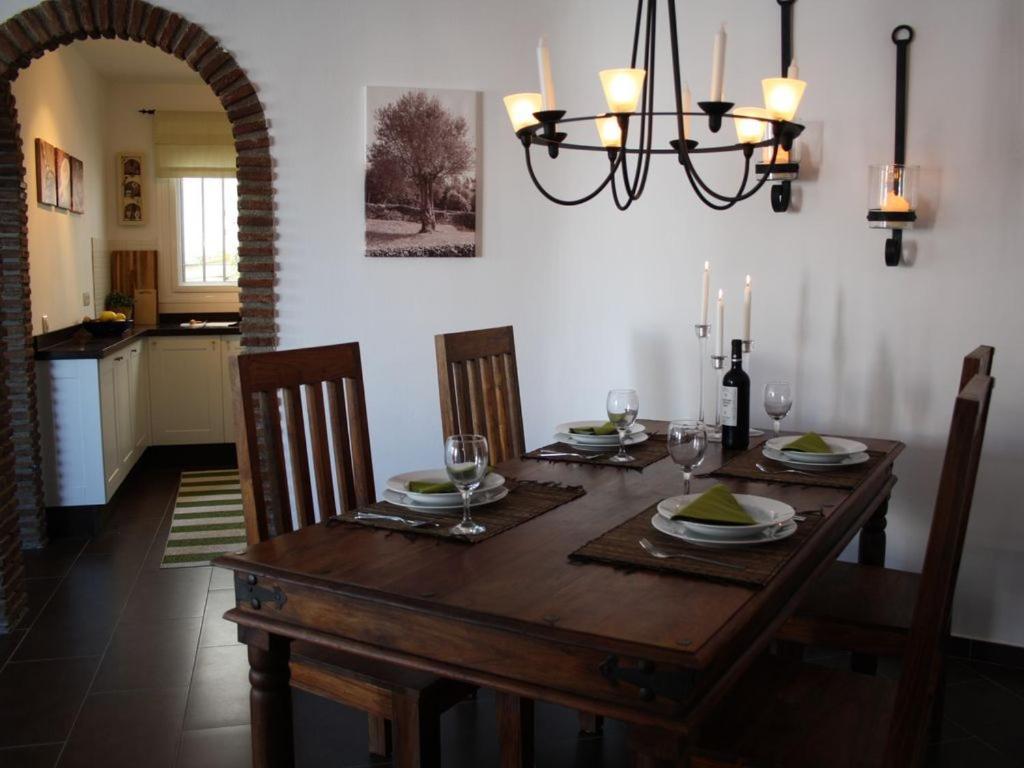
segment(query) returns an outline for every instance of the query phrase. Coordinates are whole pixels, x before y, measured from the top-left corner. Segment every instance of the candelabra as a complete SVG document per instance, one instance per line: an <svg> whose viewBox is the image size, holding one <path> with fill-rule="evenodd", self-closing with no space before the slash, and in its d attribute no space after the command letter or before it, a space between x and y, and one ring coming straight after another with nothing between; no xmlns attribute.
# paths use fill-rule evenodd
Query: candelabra
<svg viewBox="0 0 1024 768"><path fill-rule="evenodd" d="M710 324L695 324L695 332L698 342L698 367L699 371L698 394L698 420L703 424L705 420L704 407L704 361L706 353L706 349L710 331Z"/></svg>

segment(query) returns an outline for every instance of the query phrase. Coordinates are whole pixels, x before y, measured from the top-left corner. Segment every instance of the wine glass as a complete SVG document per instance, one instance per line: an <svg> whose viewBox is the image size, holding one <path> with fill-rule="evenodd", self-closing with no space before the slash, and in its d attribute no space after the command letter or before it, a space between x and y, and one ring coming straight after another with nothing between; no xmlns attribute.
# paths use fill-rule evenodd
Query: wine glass
<svg viewBox="0 0 1024 768"><path fill-rule="evenodd" d="M690 491L690 485L693 470L702 463L707 445L707 431L704 423L696 419L673 420L668 427L667 441L669 453L673 461L683 469L684 477L684 495L688 495Z"/></svg>
<svg viewBox="0 0 1024 768"><path fill-rule="evenodd" d="M616 428L619 438L619 453L609 460L615 462L631 462L635 459L625 451L626 438L629 429L636 420L639 404L637 392L632 389L613 389L608 394L606 404L608 419Z"/></svg>
<svg viewBox="0 0 1024 768"><path fill-rule="evenodd" d="M461 522L450 529L452 534L461 535L473 535L483 533L487 528L471 519L470 506L472 492L478 488L486 475L489 459L488 443L484 436L472 434L460 434L447 437L445 444L445 466L448 477L461 493L463 504L463 516Z"/></svg>
<svg viewBox="0 0 1024 768"><path fill-rule="evenodd" d="M773 429L775 438L780 435L781 420L787 415L791 408L793 401L790 383L785 381L773 381L766 385L764 393L764 405L767 415L773 419Z"/></svg>

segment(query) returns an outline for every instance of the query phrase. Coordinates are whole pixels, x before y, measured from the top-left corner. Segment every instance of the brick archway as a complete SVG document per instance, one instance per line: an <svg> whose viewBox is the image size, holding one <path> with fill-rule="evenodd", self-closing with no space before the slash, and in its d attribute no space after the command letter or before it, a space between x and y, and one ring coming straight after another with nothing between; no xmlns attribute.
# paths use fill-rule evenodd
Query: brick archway
<svg viewBox="0 0 1024 768"><path fill-rule="evenodd" d="M14 623L23 609L19 541L30 548L46 543L37 416L28 269L27 196L23 148L11 84L21 70L50 50L86 38L118 38L155 46L189 64L215 92L231 120L236 145L239 188L239 256L242 345L247 348L268 348L276 346L275 297L275 232L273 170L268 127L257 91L231 53L199 26L180 15L140 0L49 0L19 13L0 25L0 318L3 354L0 358L0 632L7 621Z"/></svg>

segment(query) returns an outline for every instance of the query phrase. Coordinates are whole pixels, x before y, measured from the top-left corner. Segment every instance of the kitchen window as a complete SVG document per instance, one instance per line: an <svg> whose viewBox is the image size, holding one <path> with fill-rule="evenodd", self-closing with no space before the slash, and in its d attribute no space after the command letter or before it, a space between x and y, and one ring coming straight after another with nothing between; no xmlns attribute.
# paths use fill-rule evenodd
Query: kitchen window
<svg viewBox="0 0 1024 768"><path fill-rule="evenodd" d="M179 284L183 286L237 286L238 273L237 180L233 178L205 177L183 177L178 180L179 241L178 256L178 270Z"/></svg>

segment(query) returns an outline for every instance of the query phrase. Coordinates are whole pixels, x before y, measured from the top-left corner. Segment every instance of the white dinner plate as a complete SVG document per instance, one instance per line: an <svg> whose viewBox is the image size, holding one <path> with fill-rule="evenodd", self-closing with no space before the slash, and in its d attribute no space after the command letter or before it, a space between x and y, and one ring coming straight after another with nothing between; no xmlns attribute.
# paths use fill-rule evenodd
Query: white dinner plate
<svg viewBox="0 0 1024 768"><path fill-rule="evenodd" d="M652 525L656 530L674 538L699 546L711 548L725 548L743 546L753 546L767 544L785 539L792 535L797 529L797 523L792 520L777 527L767 529L747 538L726 540L707 537L675 522L671 521L656 513L651 520Z"/></svg>
<svg viewBox="0 0 1024 768"><path fill-rule="evenodd" d="M618 432L609 435L570 434L570 428L600 427L608 421L586 420L588 421L577 421L560 424L556 428L556 433L567 435L571 435L574 441L581 444L606 445L618 445ZM638 422L633 422L626 435L631 436L645 432L645 426Z"/></svg>
<svg viewBox="0 0 1024 768"><path fill-rule="evenodd" d="M817 471L826 472L841 468L859 465L868 461L870 457L868 453L857 453L843 457L840 461L832 463L810 462L804 462L797 458L798 452L785 453L771 448L766 445L761 451L765 457L791 468L806 471Z"/></svg>
<svg viewBox="0 0 1024 768"><path fill-rule="evenodd" d="M787 457L798 457L806 463L833 464L840 462L844 457L859 453L867 452L867 446L860 442L843 438L823 436L823 440L832 451L826 454L820 453L793 451L786 451L785 446L797 439L797 436L785 436L768 440L765 445L775 450L786 452Z"/></svg>
<svg viewBox="0 0 1024 768"><path fill-rule="evenodd" d="M461 506L461 496L459 492L427 494L408 492L408 483L415 481L447 482L448 478L445 469L431 469L409 472L397 475L389 479L386 484L387 489L405 496L411 501L423 506ZM491 472L483 480L477 492L490 491L505 485L505 477L495 472Z"/></svg>
<svg viewBox="0 0 1024 768"><path fill-rule="evenodd" d="M597 453L613 451L617 450L619 446L618 440L612 443L597 444L581 443L573 439L577 436L564 433L555 434L555 439L569 445L575 450L583 452L592 452ZM640 432L627 437L624 442L627 447L639 444L647 441L651 436L645 432Z"/></svg>
<svg viewBox="0 0 1024 768"><path fill-rule="evenodd" d="M424 504L413 501L407 494L386 489L383 495L383 500L402 507L428 513L462 509L461 498L456 504ZM499 501L508 495L509 490L505 485L485 492L474 492L470 504L471 508L483 506Z"/></svg>
<svg viewBox="0 0 1024 768"><path fill-rule="evenodd" d="M778 500L754 495L736 494L735 498L740 505L756 522L749 525L717 525L713 523L698 523L690 521L672 520L671 516L687 505L699 498L701 494L694 493L684 496L676 496L665 499L658 504L658 514L676 526L681 526L706 538L720 541L725 540L744 539L761 535L767 530L788 523L796 514L794 508Z"/></svg>

